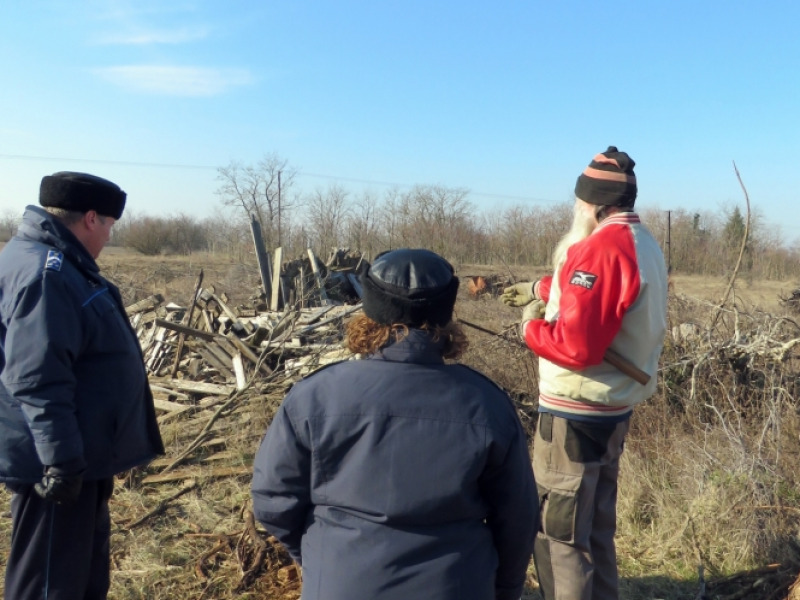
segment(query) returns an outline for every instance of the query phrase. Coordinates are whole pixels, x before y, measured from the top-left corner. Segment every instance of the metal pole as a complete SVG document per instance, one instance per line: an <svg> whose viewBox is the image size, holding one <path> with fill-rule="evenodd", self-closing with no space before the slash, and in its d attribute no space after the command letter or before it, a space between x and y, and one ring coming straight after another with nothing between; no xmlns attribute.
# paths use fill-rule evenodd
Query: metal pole
<svg viewBox="0 0 800 600"><path fill-rule="evenodd" d="M671 211L667 210L667 239L666 243L667 249L667 270L669 275L671 272Z"/></svg>

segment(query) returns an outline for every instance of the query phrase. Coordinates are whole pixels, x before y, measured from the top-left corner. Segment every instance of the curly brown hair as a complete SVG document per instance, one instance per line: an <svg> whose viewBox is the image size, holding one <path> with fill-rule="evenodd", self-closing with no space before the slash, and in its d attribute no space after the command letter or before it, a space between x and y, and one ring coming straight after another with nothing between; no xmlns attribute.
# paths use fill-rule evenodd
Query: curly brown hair
<svg viewBox="0 0 800 600"><path fill-rule="evenodd" d="M396 323L391 325L379 324L362 313L352 318L347 324L346 345L351 352L358 354L371 354L395 340L399 341L408 335L409 329L405 324ZM431 331L434 343L444 339L442 354L444 359L457 359L461 357L468 347L469 343L461 325L453 320L443 326L432 326L425 324L420 329Z"/></svg>

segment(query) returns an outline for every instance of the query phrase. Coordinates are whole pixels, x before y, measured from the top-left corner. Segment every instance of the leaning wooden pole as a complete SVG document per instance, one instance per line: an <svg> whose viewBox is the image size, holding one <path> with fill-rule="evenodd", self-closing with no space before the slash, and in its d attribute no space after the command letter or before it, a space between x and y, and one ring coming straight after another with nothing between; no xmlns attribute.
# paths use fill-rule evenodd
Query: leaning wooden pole
<svg viewBox="0 0 800 600"><path fill-rule="evenodd" d="M185 324L190 327L192 322L194 310L197 304L197 300L204 275L202 267L197 279L195 288L189 310L187 319ZM179 368L185 337L184 333L179 333L178 342L175 353L175 357L170 377L175 378Z"/></svg>
<svg viewBox="0 0 800 600"><path fill-rule="evenodd" d="M251 230L258 264L259 268L266 301L269 302L271 295L271 291L272 277L270 267L270 259L267 253L263 239L260 222L256 219L255 215L251 215Z"/></svg>

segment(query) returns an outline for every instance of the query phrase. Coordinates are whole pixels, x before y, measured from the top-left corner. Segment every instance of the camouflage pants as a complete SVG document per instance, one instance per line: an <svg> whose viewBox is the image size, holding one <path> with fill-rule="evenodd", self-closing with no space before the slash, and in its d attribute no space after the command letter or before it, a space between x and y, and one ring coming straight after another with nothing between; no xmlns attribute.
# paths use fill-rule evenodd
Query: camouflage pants
<svg viewBox="0 0 800 600"><path fill-rule="evenodd" d="M546 600L616 600L618 596L618 581L615 545L617 485L620 458L629 421L607 424L581 423L541 412L534 441L533 464L540 502L540 530L537 536L534 553L541 590Z"/></svg>

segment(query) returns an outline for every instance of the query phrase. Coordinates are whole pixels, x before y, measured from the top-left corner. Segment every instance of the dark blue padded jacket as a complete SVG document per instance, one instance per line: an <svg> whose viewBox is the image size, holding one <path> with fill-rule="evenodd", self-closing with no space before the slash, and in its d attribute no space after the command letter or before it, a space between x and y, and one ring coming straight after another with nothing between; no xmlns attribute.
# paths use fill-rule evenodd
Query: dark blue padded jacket
<svg viewBox="0 0 800 600"><path fill-rule="evenodd" d="M98 266L80 242L64 225L40 207L28 206L16 236L0 251L0 481L23 483L40 481L44 465L68 465L74 469L85 468L84 479L103 479L150 461L164 450L158 429L153 402L138 340L127 317L118 289L99 274Z"/></svg>
<svg viewBox="0 0 800 600"><path fill-rule="evenodd" d="M411 329L409 337L366 359L339 363L319 371L294 385L276 414L256 455L252 488L254 514L261 523L284 544L303 569L303 600L351 600L355 598L463 600L519 600L537 529L538 499L525 435L509 397L485 376L463 365L444 364L439 346L423 331Z"/></svg>

